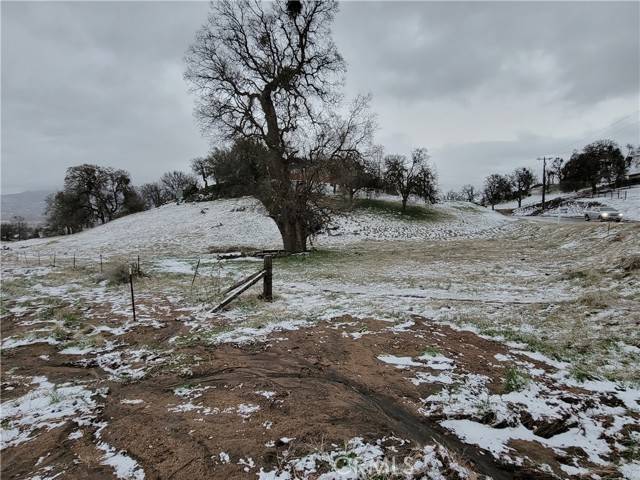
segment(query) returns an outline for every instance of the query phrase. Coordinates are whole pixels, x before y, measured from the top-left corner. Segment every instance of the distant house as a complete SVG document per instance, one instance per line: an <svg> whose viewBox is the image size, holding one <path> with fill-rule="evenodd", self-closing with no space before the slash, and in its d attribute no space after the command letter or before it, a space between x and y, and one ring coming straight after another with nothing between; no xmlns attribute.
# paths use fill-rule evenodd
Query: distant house
<svg viewBox="0 0 640 480"><path fill-rule="evenodd" d="M640 148L636 148L631 154L631 161L629 169L627 173L627 179L629 183L634 184L640 184Z"/></svg>

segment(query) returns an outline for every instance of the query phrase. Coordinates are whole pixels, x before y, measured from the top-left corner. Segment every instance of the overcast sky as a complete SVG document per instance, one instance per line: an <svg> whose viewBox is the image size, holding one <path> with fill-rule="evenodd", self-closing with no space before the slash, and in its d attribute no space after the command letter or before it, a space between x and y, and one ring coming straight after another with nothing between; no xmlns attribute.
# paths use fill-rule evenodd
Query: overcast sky
<svg viewBox="0 0 640 480"><path fill-rule="evenodd" d="M444 190L468 183L480 184L488 173L509 171L518 166L537 166L536 157L568 153L592 140L607 137L624 144L640 142L640 2L487 3L344 2L334 28L335 39L348 64L346 94L371 93L380 128L375 139L390 153L407 153L418 145L429 148ZM168 169L188 169L189 159L206 154L208 147L192 117L193 101L182 78L184 53L208 13L207 2L68 2L46 3L2 1L2 193L60 187L67 167L87 162L128 169L136 185L156 179Z"/></svg>

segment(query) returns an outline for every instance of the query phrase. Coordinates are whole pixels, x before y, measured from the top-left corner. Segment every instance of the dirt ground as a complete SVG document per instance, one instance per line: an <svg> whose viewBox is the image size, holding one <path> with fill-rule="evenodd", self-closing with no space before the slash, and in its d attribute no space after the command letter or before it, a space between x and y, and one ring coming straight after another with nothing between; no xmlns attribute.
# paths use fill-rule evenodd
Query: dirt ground
<svg viewBox="0 0 640 480"><path fill-rule="evenodd" d="M403 459L428 446L443 446L449 456L438 458L443 478L464 478L454 462L473 474L497 479L572 477L562 465L577 465L603 477L620 478L613 467L625 455L618 442L640 431L640 412L624 411L626 421L615 435L598 437L611 448L607 464L599 464L587 450L575 447L563 450L527 438L508 441L509 455L501 459L443 427L442 420L469 420L501 430L522 426L542 439L553 439L576 427L576 417L545 419L518 409L514 420L502 421L491 411L447 411L447 401L434 407L434 399L448 388L445 380L428 380L441 373L440 366L427 358L443 358L459 378L485 378L488 394L501 396L510 392L506 379L514 368L527 368L538 384L550 389L554 401L573 405L578 413L603 406L596 418L603 425L613 425L624 403L608 391L590 391L554 377L562 367L528 354L528 348L515 349L506 338L495 339L418 312L395 322L373 315L338 315L299 328L268 331L259 341L211 343L194 336L190 315L182 301L149 292L140 295L139 308L155 321L132 325L127 309L110 307L72 295L49 307L55 311L48 317L42 303L23 310L15 308L28 300L35 285L10 284L3 291L2 340L19 338L49 323L63 330L52 332L51 341L35 341L2 350L2 406L29 394L35 378L45 377L55 385L80 385L94 392L95 403L87 419L72 415L58 425L45 424L31 431L29 440L9 445L2 450L2 478L143 478L151 479L254 478L261 472L282 471L290 460L343 447L350 438L361 437L364 442L384 443L385 455ZM522 264L545 270L536 260L546 255L539 250L525 251L519 240L504 238L497 243L432 242L429 249L410 251L405 261L418 265L426 256L450 263L452 272L461 255L467 265L471 250L488 265L501 256L520 255ZM339 262L361 262L364 280L383 282L385 275L396 275L389 269L376 270L369 262L350 257ZM550 310L549 302L533 300L506 312L514 317L533 316L531 308ZM577 254L562 253L562 269L583 267ZM104 457L130 459L137 466L120 470ZM80 331L92 331L90 345L73 343ZM385 246L377 245L373 259L385 266ZM318 463L308 478L317 478L331 466ZM221 315L207 320L212 329L230 321ZM617 308L636 301L624 295L616 301ZM438 309L449 306L457 300L433 300ZM129 327L116 335L101 326L116 328L125 324ZM419 296L405 297L404 303L424 303ZM326 264L319 277L333 279ZM567 238L545 239L557 246ZM470 283L483 281L480 275L468 278ZM2 428L12 429L12 419L7 419ZM66 273L54 278L53 283L64 280ZM325 288L330 303L331 287Z"/></svg>
<svg viewBox="0 0 640 480"><path fill-rule="evenodd" d="M343 333L362 331L363 321L354 326L348 317L307 329L278 334L265 343L242 347L227 345L216 348L190 348L181 352L200 359L188 377L158 372L140 381L128 383L106 381L109 392L100 416L110 423L103 437L136 458L149 478L245 478L250 475L238 464L220 464L217 453L226 452L233 458L252 458L267 470L276 465L286 449L291 456L305 453L322 444L339 443L356 435L372 439L389 436L410 440L410 447L438 442L453 452L474 471L496 478L528 478L528 471L514 472L452 436L434 422L419 414L420 399L438 389L434 384L411 385L404 370L381 364L376 355L386 353L416 356L429 346L456 360L462 369L500 379L504 366L489 361L497 354L510 354L504 346L471 333L417 319L415 327L402 332L390 332L388 323L374 320L364 321L368 334L357 340ZM110 469L100 464L92 439L91 427L79 441L67 440L74 426L70 425L40 434L37 441L3 451L3 478L24 478L41 457L47 457L40 465L54 464L70 478L113 478ZM22 375L45 374L51 379L82 381L100 377L100 369L76 366L50 345L4 357L3 365L8 370L18 367ZM202 416L202 409L173 414L167 412L176 402L174 389L190 385L207 388L198 399L201 406L231 412ZM247 418L236 415L234 406L245 403L257 404L261 409ZM541 450L537 453L553 464L554 454ZM497 379L490 387L497 393L502 387ZM276 392L270 399L260 396L260 391ZM278 442L279 438L295 436L291 443ZM137 340L147 343L152 339L142 333ZM533 446L524 444L516 447L526 452ZM143 400L135 404L122 404L127 399ZM37 358L47 354L51 360L46 363ZM276 439L274 447L266 447L265 442Z"/></svg>

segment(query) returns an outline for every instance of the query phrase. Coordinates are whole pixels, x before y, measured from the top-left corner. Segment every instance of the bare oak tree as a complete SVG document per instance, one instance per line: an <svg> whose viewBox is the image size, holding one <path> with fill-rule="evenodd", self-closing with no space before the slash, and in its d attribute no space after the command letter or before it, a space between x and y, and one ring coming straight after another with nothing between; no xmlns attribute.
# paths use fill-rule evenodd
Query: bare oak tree
<svg viewBox="0 0 640 480"><path fill-rule="evenodd" d="M223 0L212 3L210 15L187 52L185 77L198 97L196 112L204 131L217 131L227 141L239 138L252 138L263 142L268 150L266 188L261 189L259 196L280 230L285 250L292 252L305 251L308 236L317 228L318 213L314 199L318 193L317 181L321 171L316 162L326 160L333 143L340 145L340 139L325 142L332 118L325 112L337 103L345 65L331 38L331 26L338 8L336 1L278 1L270 3L253 0Z"/></svg>
<svg viewBox="0 0 640 480"><path fill-rule="evenodd" d="M197 157L191 160L191 168L195 175L203 179L202 180L205 188L209 187L208 186L208 178L212 175L210 163L207 158Z"/></svg>
<svg viewBox="0 0 640 480"><path fill-rule="evenodd" d="M164 204L166 199L165 193L162 186L157 182L143 184L140 188L140 193L148 208L158 207Z"/></svg>
<svg viewBox="0 0 640 480"><path fill-rule="evenodd" d="M166 197L172 200L177 200L184 194L189 191L197 188L197 178L190 174L177 170L175 171L167 172L161 176L160 181L163 191Z"/></svg>
<svg viewBox="0 0 640 480"><path fill-rule="evenodd" d="M466 184L461 187L460 193L463 201L466 201L471 203L475 202L476 198L478 195L478 193L473 185L469 184Z"/></svg>
<svg viewBox="0 0 640 480"><path fill-rule="evenodd" d="M515 170L511 176L511 180L513 189L513 193L518 202L518 208L521 208L521 203L523 198L529 195L531 188L536 181L535 175L531 169L524 167Z"/></svg>
<svg viewBox="0 0 640 480"><path fill-rule="evenodd" d="M411 195L423 198L426 202L435 203L437 200L437 179L435 173L428 163L429 156L426 148L418 148L413 151L411 155L411 160L407 161L406 157L402 155L388 155L385 159L385 179L387 184L401 197L402 203L402 210L405 211L408 200Z"/></svg>

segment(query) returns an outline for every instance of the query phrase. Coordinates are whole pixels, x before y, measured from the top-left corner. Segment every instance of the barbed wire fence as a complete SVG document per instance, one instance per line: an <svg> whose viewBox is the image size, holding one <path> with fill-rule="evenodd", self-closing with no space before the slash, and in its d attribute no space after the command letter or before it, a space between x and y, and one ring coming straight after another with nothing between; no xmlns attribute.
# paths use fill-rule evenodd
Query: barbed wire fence
<svg viewBox="0 0 640 480"><path fill-rule="evenodd" d="M103 251L92 255L78 255L76 250L60 252L56 250L38 250L19 251L9 248L5 248L0 251L0 257L3 263L10 261L19 266L38 268L69 269L76 271L83 271L93 274L98 273L105 274L107 268L123 266L128 270L128 286L130 290L133 319L136 320L134 278L143 275L143 257L138 253L106 255ZM258 256L238 254L224 254L214 253L192 256L168 257L169 259L190 264L193 270L189 281L185 281L192 291L202 263L211 263L219 268L222 261L240 258L254 258L258 262L262 256L263 268L236 283L223 292L227 295L222 302L211 311L217 312L240 295L259 280L263 280L263 292L261 296L265 301L272 301L272 260L274 251L258 252ZM164 259L156 258L149 263L156 263Z"/></svg>

